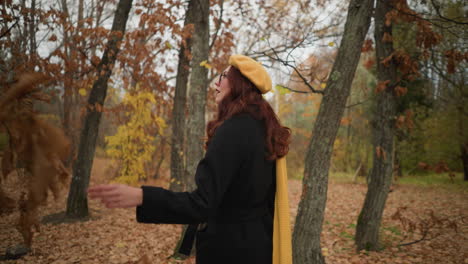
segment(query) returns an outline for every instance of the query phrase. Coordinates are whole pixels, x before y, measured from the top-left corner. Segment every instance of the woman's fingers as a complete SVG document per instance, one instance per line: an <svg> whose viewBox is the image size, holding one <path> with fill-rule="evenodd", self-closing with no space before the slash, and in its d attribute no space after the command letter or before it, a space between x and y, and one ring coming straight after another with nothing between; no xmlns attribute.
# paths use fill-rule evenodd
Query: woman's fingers
<svg viewBox="0 0 468 264"><path fill-rule="evenodd" d="M104 203L107 209L108 208L122 208L121 203L119 202L107 202L109 203Z"/></svg>
<svg viewBox="0 0 468 264"><path fill-rule="evenodd" d="M106 197L119 196L118 185L110 184L108 185L100 185L92 187L88 189L88 194L91 199L101 198Z"/></svg>
<svg viewBox="0 0 468 264"><path fill-rule="evenodd" d="M121 196L108 196L104 197L101 197L101 201L104 203L118 203L122 201L123 200Z"/></svg>
<svg viewBox="0 0 468 264"><path fill-rule="evenodd" d="M109 184L107 185L100 185L94 186L88 189L88 196L92 199L100 199L103 204L108 208L125 208L139 206L142 202L142 189L125 185L119 184Z"/></svg>
<svg viewBox="0 0 468 264"><path fill-rule="evenodd" d="M111 184L100 184L102 185L98 185L88 188L88 193L98 193L104 191L109 191L117 188L118 186L119 185Z"/></svg>

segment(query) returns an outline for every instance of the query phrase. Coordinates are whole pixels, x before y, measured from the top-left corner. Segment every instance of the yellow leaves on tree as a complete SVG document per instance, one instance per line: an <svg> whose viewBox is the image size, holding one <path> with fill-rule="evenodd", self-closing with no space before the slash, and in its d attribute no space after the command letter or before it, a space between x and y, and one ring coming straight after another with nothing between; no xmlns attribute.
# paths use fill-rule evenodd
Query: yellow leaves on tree
<svg viewBox="0 0 468 264"><path fill-rule="evenodd" d="M139 91L138 86L136 94L128 93L124 96L123 104L130 109L125 113L128 119L127 123L118 127L117 133L113 136L106 137L107 147L106 153L112 158L118 161L118 166L119 172L116 181L122 183L131 184L135 184L138 180L146 178L144 167L147 162L151 161L155 149L156 133L161 133L166 124L164 120L154 115L152 109L156 102L154 96L151 92L143 91Z"/></svg>
<svg viewBox="0 0 468 264"><path fill-rule="evenodd" d="M281 85L276 84L278 85L275 85L275 90L279 92L280 95L282 95L290 93L290 90L289 90L283 86Z"/></svg>

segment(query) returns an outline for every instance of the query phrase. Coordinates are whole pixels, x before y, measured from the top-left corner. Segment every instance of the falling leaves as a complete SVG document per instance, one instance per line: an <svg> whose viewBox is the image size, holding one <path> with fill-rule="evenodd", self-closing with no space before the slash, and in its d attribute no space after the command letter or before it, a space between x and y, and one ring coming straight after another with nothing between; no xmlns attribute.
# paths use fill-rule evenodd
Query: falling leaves
<svg viewBox="0 0 468 264"><path fill-rule="evenodd" d="M200 65L200 66L204 67L208 69L210 69L213 67L206 61L208 60L205 60L201 62Z"/></svg>
<svg viewBox="0 0 468 264"><path fill-rule="evenodd" d="M86 96L87 94L87 93L86 89L82 88L80 89L78 90L80 91L78 91L81 96Z"/></svg>
<svg viewBox="0 0 468 264"><path fill-rule="evenodd" d="M23 237L24 244L30 247L33 241L34 230L39 231L39 222L38 215L39 207L46 202L49 189L57 199L70 174L64 163L68 156L70 149L70 142L62 130L42 120L32 109L33 99L43 99L40 95L33 97L29 96L32 92L41 93L36 89L36 85L48 79L40 73L28 73L20 75L18 81L8 88L0 100L0 120L4 127L8 128L8 132L10 140L8 147L3 153L2 162L2 173L4 177L12 173L16 168L17 164L23 164L26 170L22 173L29 174L27 178L22 180L27 183L28 187L17 200L20 214L16 227ZM2 191L0 186L0 197L2 201L7 203L7 211L11 208L11 198Z"/></svg>

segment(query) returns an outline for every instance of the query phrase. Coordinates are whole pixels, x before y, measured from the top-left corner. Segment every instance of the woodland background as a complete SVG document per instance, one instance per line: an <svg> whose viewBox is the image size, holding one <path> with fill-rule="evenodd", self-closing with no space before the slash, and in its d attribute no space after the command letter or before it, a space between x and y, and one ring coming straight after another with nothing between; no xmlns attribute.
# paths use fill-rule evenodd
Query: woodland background
<svg viewBox="0 0 468 264"><path fill-rule="evenodd" d="M295 263L468 263L467 234L468 129L467 46L468 7L464 1L452 0L409 1L399 0L306 1L260 0L256 1L222 0L157 1L135 0L56 0L6 1L0 2L0 149L3 175L0 181L0 253L21 263L162 263L183 262L180 255L170 259L183 228L175 225L144 225L135 223L133 210L109 210L86 198L87 186L113 181L132 185L153 184L179 191L194 189L193 178L196 165L203 156L204 126L215 114L213 82L225 68L230 54L245 54L261 62L273 77L274 89L266 97L285 126L291 127L293 135L288 160Z"/></svg>

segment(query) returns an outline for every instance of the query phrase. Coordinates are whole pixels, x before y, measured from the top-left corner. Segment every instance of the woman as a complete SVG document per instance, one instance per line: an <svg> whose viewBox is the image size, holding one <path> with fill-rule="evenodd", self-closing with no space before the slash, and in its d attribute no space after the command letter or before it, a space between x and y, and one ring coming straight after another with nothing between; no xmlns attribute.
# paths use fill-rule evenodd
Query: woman
<svg viewBox="0 0 468 264"><path fill-rule="evenodd" d="M127 207L136 207L137 222L153 223L199 224L196 234L196 260L198 264L215 263L240 263L265 264L290 262L290 249L283 253L278 253L279 244L290 243L289 216L287 210L283 208L283 218L288 222L281 236L278 225L278 207L287 206L287 192L285 193L285 175L281 178L282 190L281 198L286 200L275 205L276 183L276 161L287 155L290 138L290 129L280 125L278 119L270 106L261 95L271 90L271 80L263 66L252 59L242 55L232 55L229 60L230 67L222 73L216 83L216 102L218 106L217 118L207 124L206 156L200 161L195 174L196 190L192 192L174 192L158 187L143 186L139 188L122 185L103 185L90 188L88 192L91 198L100 198L108 208ZM275 234L278 238L272 239L275 221Z"/></svg>

